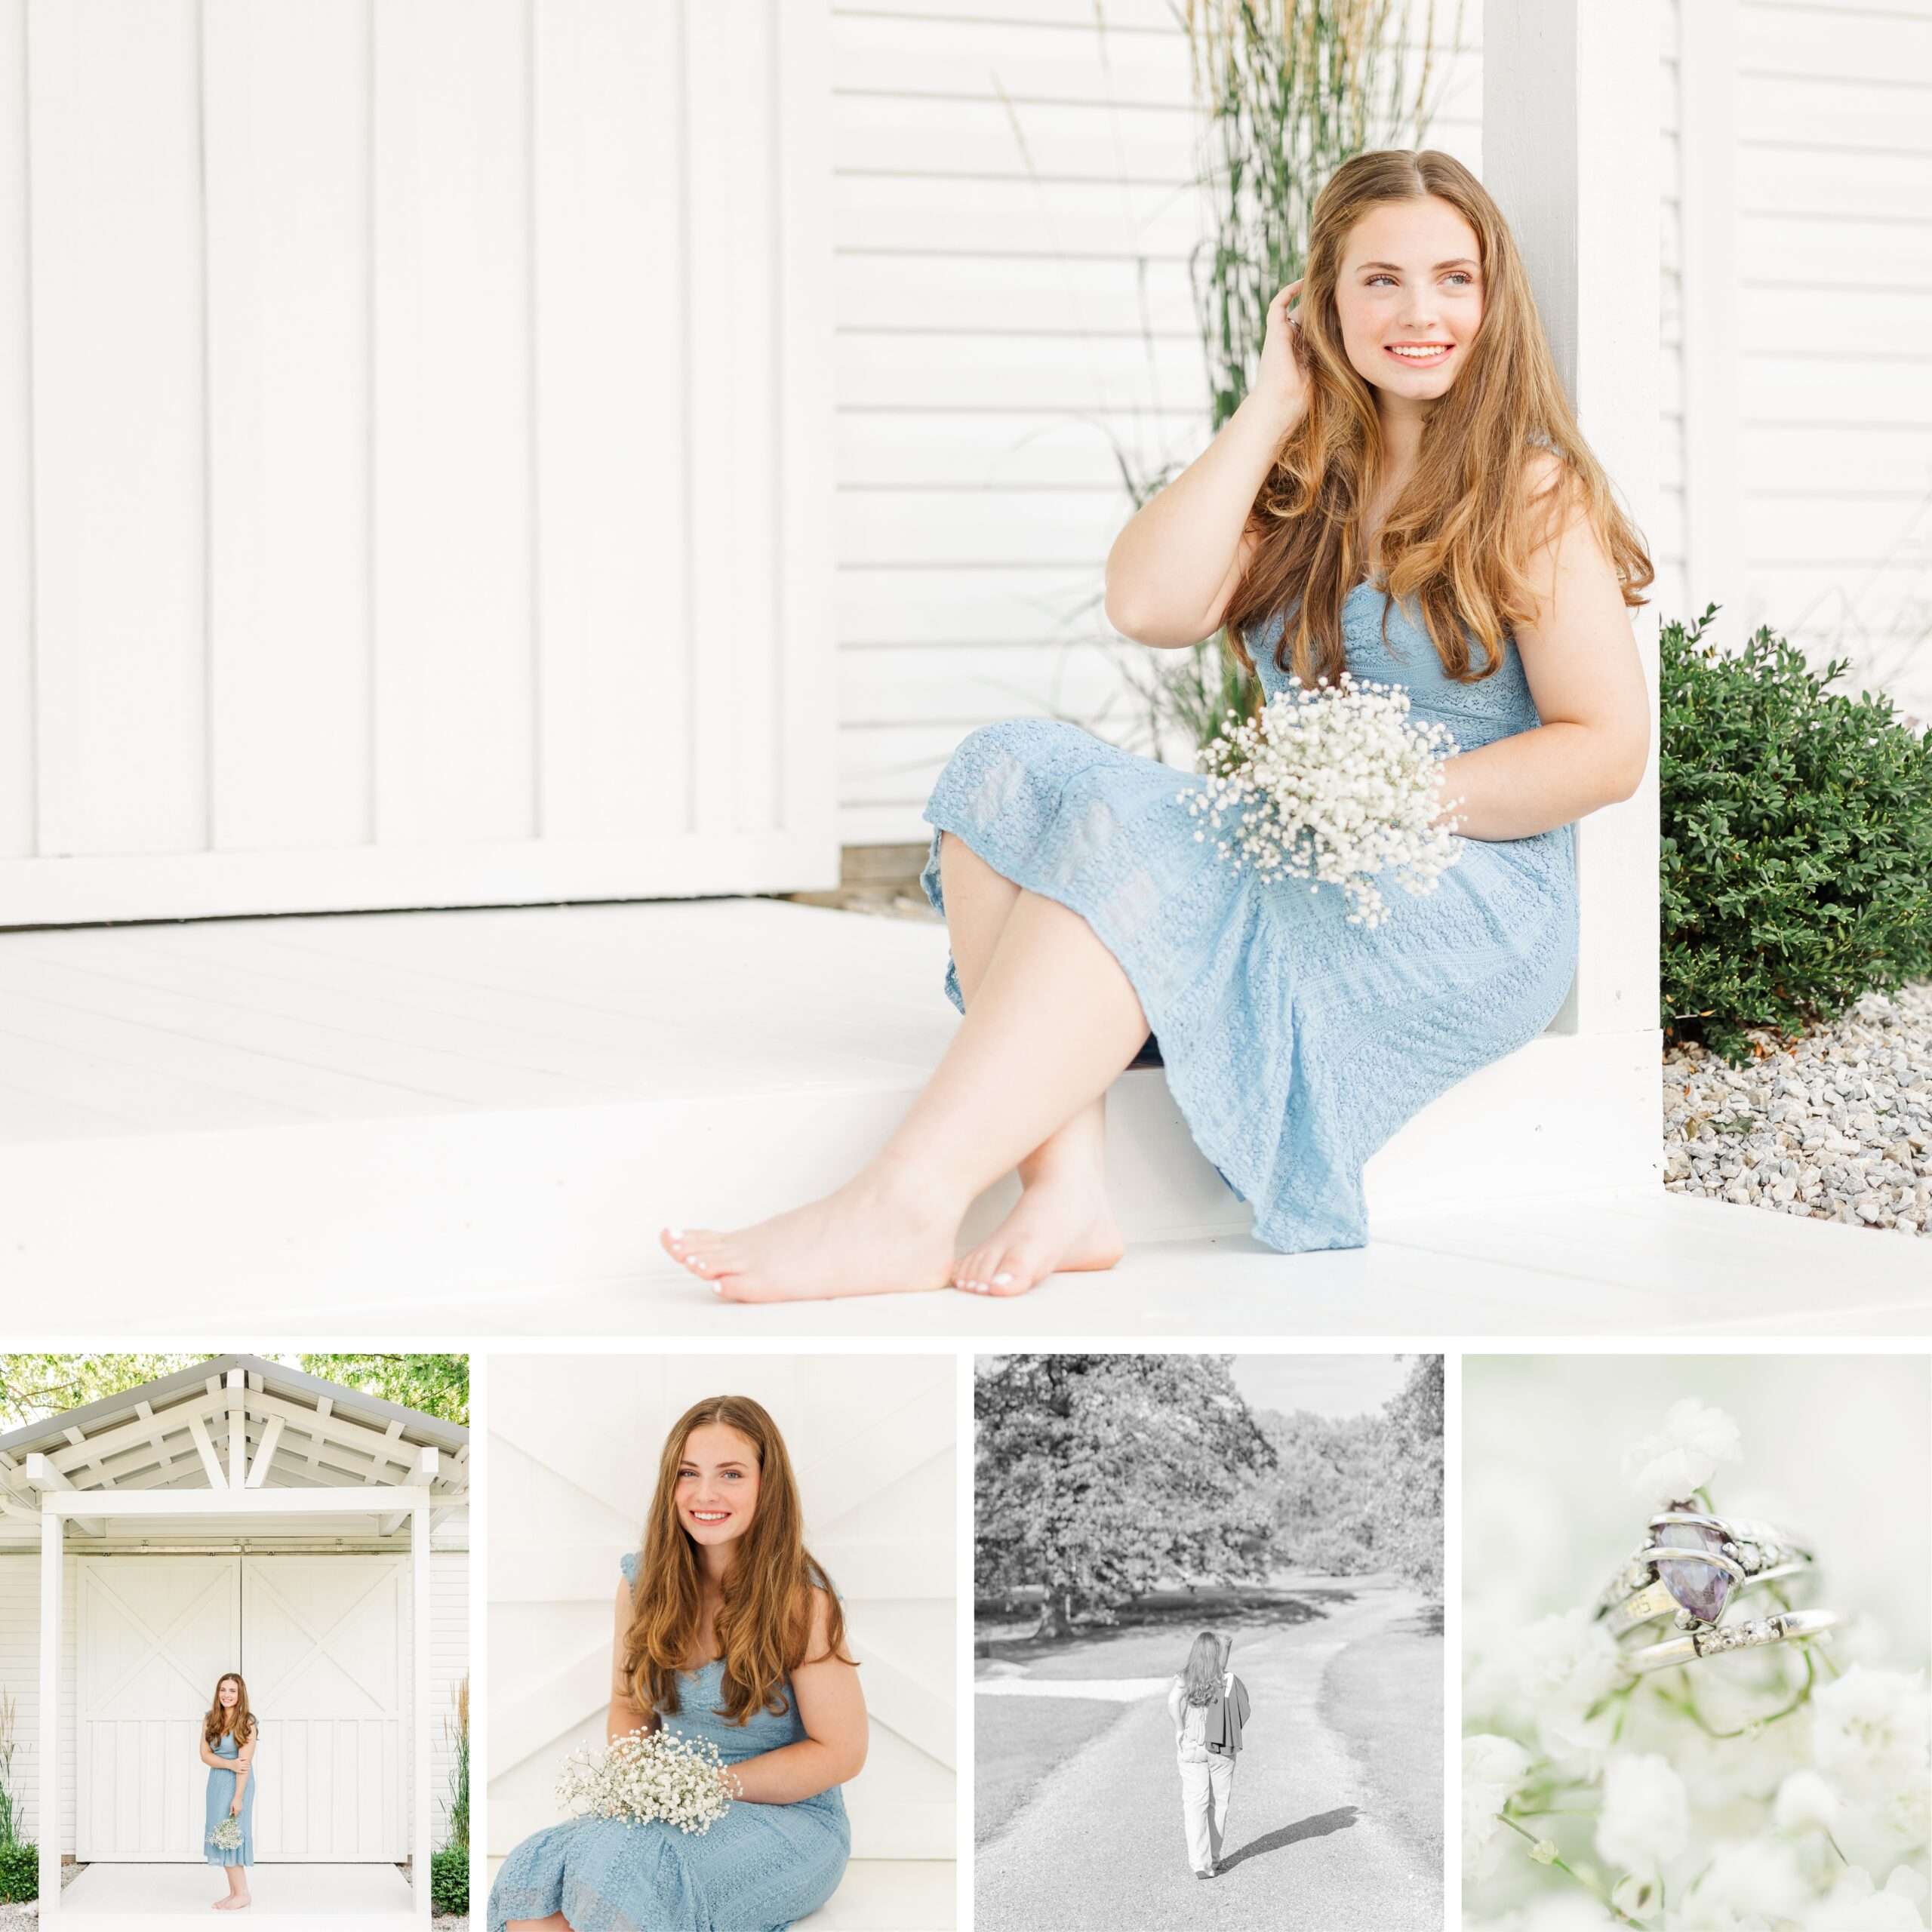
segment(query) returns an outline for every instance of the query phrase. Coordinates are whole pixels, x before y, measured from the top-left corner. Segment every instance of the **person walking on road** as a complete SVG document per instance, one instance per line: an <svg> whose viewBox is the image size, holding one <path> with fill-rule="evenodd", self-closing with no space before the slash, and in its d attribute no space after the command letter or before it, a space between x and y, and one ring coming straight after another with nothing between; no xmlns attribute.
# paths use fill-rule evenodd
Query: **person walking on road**
<svg viewBox="0 0 1932 1932"><path fill-rule="evenodd" d="M1174 1726L1184 1823L1189 1862L1198 1878L1211 1878L1218 1871L1235 1767L1250 1708L1247 1687L1227 1668L1232 1639L1204 1630L1195 1638L1185 1669L1177 1676L1168 1694L1168 1708Z"/></svg>

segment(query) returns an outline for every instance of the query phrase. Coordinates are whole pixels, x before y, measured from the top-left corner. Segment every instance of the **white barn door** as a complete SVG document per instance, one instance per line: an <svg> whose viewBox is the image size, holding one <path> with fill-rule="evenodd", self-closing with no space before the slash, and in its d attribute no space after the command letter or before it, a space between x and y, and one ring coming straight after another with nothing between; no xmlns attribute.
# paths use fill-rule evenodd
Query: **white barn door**
<svg viewBox="0 0 1932 1932"><path fill-rule="evenodd" d="M824 0L1 0L0 86L27 112L0 119L0 924L772 890L833 883L829 188Z"/></svg>
<svg viewBox="0 0 1932 1932"><path fill-rule="evenodd" d="M240 1654L241 1558L212 1556L81 1557L75 1561L77 1690L75 1853L81 1861L198 1861L202 1858L207 1770L198 1758L198 1732L220 1675L237 1667Z"/></svg>
<svg viewBox="0 0 1932 1932"><path fill-rule="evenodd" d="M398 1862L409 1856L407 1753L406 1575L402 1558L380 1555L287 1555L242 1558L242 1665L263 1727L255 1822L257 1857L263 1862Z"/></svg>

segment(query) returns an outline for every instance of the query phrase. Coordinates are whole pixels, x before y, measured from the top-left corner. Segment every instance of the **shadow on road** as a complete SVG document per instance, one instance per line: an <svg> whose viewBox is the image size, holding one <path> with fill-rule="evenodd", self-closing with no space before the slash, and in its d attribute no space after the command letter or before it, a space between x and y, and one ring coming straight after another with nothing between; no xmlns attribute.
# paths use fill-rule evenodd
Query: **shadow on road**
<svg viewBox="0 0 1932 1932"><path fill-rule="evenodd" d="M1225 1872L1251 1858L1263 1856L1308 1839L1325 1836L1354 1826L1359 1815L1359 1807L1349 1804L1322 1814L1315 1814L1257 1838L1221 1860L1220 1870Z"/></svg>
<svg viewBox="0 0 1932 1932"><path fill-rule="evenodd" d="M1388 1626L1388 1635L1405 1635L1438 1638L1444 1634L1444 1606L1440 1601L1425 1605L1413 1616Z"/></svg>

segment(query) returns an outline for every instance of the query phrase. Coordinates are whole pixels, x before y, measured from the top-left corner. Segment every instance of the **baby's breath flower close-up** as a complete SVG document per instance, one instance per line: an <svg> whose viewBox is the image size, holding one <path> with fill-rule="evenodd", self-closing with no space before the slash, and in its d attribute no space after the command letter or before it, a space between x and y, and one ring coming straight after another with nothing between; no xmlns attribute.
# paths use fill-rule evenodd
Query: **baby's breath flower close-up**
<svg viewBox="0 0 1932 1932"><path fill-rule="evenodd" d="M558 1776L558 1801L571 1814L639 1823L661 1822L688 1834L702 1835L724 1814L738 1789L736 1777L725 1767L715 1744L661 1730L633 1731L614 1740L601 1754L583 1748L566 1758Z"/></svg>
<svg viewBox="0 0 1932 1932"><path fill-rule="evenodd" d="M1672 1405L1662 1429L1632 1446L1623 1459L1623 1474L1631 1488L1645 1500L1660 1505L1687 1500L1709 1482L1721 1463L1736 1461L1740 1455L1738 1424L1724 1412L1688 1398Z"/></svg>
<svg viewBox="0 0 1932 1932"><path fill-rule="evenodd" d="M1439 823L1438 764L1457 749L1445 726L1411 722L1409 694L1401 688L1356 679L1344 671L1337 684L1291 685L1244 721L1229 713L1225 729L1203 752L1204 783L1178 795L1189 811L1206 822L1195 838L1212 838L1222 857L1263 878L1286 878L1340 886L1347 897L1349 922L1373 928L1390 916L1378 881L1386 874L1414 896L1430 892L1459 853L1454 819Z"/></svg>

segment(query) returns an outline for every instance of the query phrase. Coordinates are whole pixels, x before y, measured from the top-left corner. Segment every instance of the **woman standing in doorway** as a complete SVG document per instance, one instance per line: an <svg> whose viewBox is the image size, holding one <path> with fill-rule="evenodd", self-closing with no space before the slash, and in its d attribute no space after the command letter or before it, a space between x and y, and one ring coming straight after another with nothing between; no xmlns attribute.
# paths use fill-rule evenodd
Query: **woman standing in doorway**
<svg viewBox="0 0 1932 1932"><path fill-rule="evenodd" d="M1167 1703L1174 1724L1189 1861L1199 1879L1217 1875L1235 1764L1250 1706L1247 1688L1227 1668L1232 1640L1204 1630L1196 1637L1186 1665L1171 1686Z"/></svg>
<svg viewBox="0 0 1932 1932"><path fill-rule="evenodd" d="M924 884L952 934L947 989L966 1017L925 1089L878 1158L833 1195L743 1231L666 1229L663 1245L723 1296L749 1301L940 1287L1017 1295L1052 1272L1110 1267L1123 1251L1105 1183L1103 1094L1154 1034L1171 1090L1200 1149L1253 1209L1256 1238L1282 1252L1359 1246L1367 1240L1363 1165L1403 1123L1451 1085L1535 1038L1558 1012L1574 975L1579 928L1572 825L1638 787L1647 758L1650 705L1629 614L1653 569L1565 398L1518 245L1495 202L1464 165L1440 151L1384 150L1352 158L1324 185L1313 209L1304 278L1275 296L1251 389L1204 453L1127 521L1106 560L1106 611L1117 632L1153 649L1188 648L1225 630L1269 694L1350 673L1406 691L1415 721L1446 726L1459 748L1438 769L1439 817L1456 821L1458 860L1425 897L1391 891L1386 923L1350 924L1342 889L1232 869L1175 794L1205 783L1054 720L1028 717L976 730L942 773L925 813L936 832ZM957 1234L971 1201L1016 1166L1024 1192L992 1237L959 1253Z"/></svg>
<svg viewBox="0 0 1932 1932"><path fill-rule="evenodd" d="M723 1396L701 1401L679 1419L666 1440L641 1549L624 1555L616 1601L608 1738L661 1728L716 1746L737 1786L728 1810L700 1835L666 1824L584 1817L534 1834L513 1850L491 1889L489 1932L780 1932L827 1902L843 1878L850 1834L840 1786L858 1774L867 1753L866 1710L836 1592L803 1543L800 1496L783 1438L769 1414L749 1397Z"/></svg>
<svg viewBox="0 0 1932 1932"><path fill-rule="evenodd" d="M210 1768L206 1793L205 1851L208 1863L226 1869L229 1892L212 1906L219 1911L244 1909L251 1903L247 1871L254 1861L252 1817L255 1787L253 1766L259 1740L259 1724L250 1710L245 1684L239 1674L227 1673L219 1680L210 1709L205 1717L199 1755ZM232 1820L239 1833L239 1844L224 1847L215 1842L215 1835Z"/></svg>

